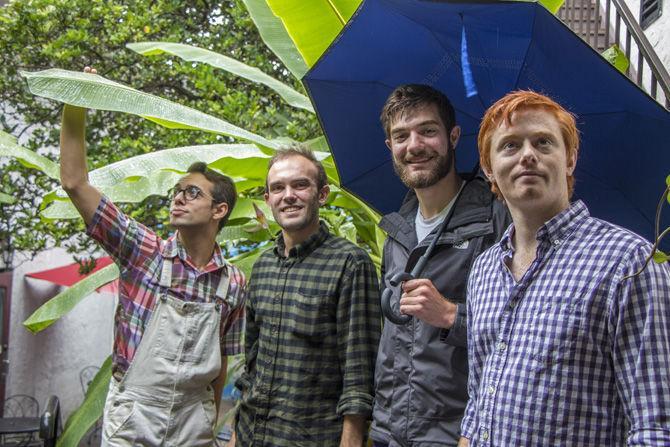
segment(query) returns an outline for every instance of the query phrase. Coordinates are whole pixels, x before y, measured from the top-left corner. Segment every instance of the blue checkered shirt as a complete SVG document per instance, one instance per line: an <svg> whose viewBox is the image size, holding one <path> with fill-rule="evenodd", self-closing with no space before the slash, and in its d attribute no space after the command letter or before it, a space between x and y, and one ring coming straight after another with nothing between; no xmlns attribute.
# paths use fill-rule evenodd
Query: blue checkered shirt
<svg viewBox="0 0 670 447"><path fill-rule="evenodd" d="M609 223L590 217L585 205L578 201L546 223L537 233L538 246L535 260L519 281L515 281L506 265L513 255L511 226L500 241L477 259L470 275L468 286L469 401L462 425L462 435L470 439L470 446L569 446L670 445L670 268L652 262L640 275L629 279L622 278L639 270L650 251L650 244L638 236Z"/></svg>

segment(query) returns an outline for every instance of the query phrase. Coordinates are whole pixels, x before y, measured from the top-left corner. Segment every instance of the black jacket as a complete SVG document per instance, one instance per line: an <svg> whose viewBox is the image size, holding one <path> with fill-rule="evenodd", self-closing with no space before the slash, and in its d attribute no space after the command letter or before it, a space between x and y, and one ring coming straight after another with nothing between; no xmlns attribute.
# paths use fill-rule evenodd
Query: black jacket
<svg viewBox="0 0 670 447"><path fill-rule="evenodd" d="M388 443L392 446L429 446L456 445L461 421L467 401L467 373L466 292L467 276L476 257L500 238L511 221L506 208L491 192L489 186L483 178L477 177L465 185L447 228L442 234L421 276L430 279L442 295L458 304L458 311L454 326L448 330L433 327L415 317L406 325L399 326L385 320L376 364L375 379L376 394L371 434L373 439ZM399 212L386 215L379 224L388 234L383 253L381 288L389 287L388 280L400 271L410 272L435 236L436 229L418 245L415 229L415 218L419 202L414 193L409 193ZM394 306L397 310L397 297Z"/></svg>

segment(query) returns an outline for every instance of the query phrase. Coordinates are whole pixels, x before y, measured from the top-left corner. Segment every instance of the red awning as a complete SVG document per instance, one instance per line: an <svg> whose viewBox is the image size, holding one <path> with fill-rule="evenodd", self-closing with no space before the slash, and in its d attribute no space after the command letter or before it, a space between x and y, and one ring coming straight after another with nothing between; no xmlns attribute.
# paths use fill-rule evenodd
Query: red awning
<svg viewBox="0 0 670 447"><path fill-rule="evenodd" d="M96 260L96 266L92 271L87 274L83 274L79 273L80 268L80 264L75 263L47 270L27 274L24 276L38 279L45 280L58 285L69 287L114 262L111 257L107 256ZM118 291L118 280L114 280L100 287L97 291L105 291L115 293Z"/></svg>

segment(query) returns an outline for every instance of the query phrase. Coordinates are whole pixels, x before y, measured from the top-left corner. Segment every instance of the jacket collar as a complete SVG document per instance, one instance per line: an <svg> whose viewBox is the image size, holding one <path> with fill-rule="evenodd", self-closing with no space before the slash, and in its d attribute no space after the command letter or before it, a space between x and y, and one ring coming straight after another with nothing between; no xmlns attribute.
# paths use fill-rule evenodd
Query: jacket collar
<svg viewBox="0 0 670 447"><path fill-rule="evenodd" d="M466 184L456 205L452 218L445 231L449 231L468 224L476 222L489 221L492 217L492 204L494 199L489 187L484 178L478 175ZM418 243L415 228L415 218L419 203L414 191L410 190L407 194L399 211L384 216L378 225L391 237L407 247L415 247Z"/></svg>

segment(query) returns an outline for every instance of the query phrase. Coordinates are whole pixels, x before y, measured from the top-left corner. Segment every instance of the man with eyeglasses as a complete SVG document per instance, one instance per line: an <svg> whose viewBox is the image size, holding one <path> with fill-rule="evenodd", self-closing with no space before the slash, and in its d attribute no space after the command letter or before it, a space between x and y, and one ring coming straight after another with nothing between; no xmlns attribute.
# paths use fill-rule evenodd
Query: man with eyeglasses
<svg viewBox="0 0 670 447"><path fill-rule="evenodd" d="M128 217L89 183L86 164L85 133L85 109L66 105L63 112L61 135L61 157L60 172L62 185L84 220L89 234L113 257L120 270L119 302L116 310L111 380L104 411L102 446L151 446L166 445L211 446L214 442L213 431L227 367L226 356L240 353L244 318L244 299L245 279L243 273L225 260L215 238L225 223L236 201L236 188L229 178L207 168L205 163L193 163L172 191L169 222L177 232L164 241L148 228Z"/></svg>

